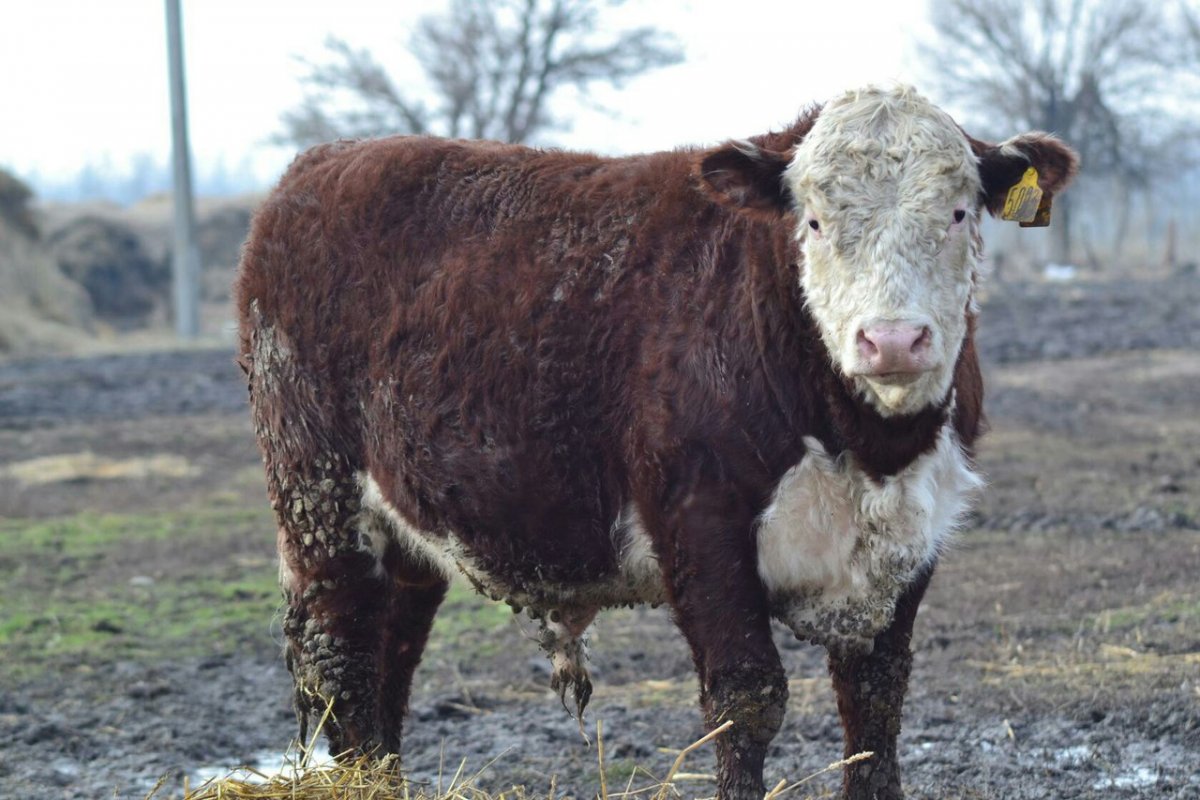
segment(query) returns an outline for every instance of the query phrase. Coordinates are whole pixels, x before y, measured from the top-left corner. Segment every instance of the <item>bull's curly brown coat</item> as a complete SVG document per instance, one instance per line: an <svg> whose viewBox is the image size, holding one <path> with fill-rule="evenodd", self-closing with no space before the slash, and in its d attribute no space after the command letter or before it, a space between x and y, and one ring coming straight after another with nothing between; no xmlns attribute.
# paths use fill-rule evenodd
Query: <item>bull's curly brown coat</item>
<svg viewBox="0 0 1200 800"><path fill-rule="evenodd" d="M971 319L946 401L910 416L881 416L833 366L804 302L794 208L779 180L779 164L811 128L820 111L813 108L787 129L738 146L608 158L490 143L402 137L316 146L298 158L255 217L237 284L242 356L279 531L289 661L302 721L333 697L336 721L327 727L333 747L397 751L413 673L447 583L446 571L394 537L397 519L430 539L453 539L479 588L571 623L546 635L578 634L599 606L634 599L621 593L621 558L636 524L650 537L664 596L693 651L707 724L736 720L718 746L721 797L761 797L763 757L782 720L788 686L771 634L772 609L756 568L756 525L782 475L804 457L809 436L833 456L848 456L874 481L896 473L931 449L948 419L968 453L982 428L982 387ZM873 650L831 648L830 665L849 752L875 751L873 760L847 768L846 791L853 798L900 797L896 742L911 660L909 644L913 620L932 571L930 563L898 598L892 623L875 637ZM587 675L566 675L585 703ZM364 475L382 500L365 503ZM1002 189L984 173L985 192Z"/></svg>

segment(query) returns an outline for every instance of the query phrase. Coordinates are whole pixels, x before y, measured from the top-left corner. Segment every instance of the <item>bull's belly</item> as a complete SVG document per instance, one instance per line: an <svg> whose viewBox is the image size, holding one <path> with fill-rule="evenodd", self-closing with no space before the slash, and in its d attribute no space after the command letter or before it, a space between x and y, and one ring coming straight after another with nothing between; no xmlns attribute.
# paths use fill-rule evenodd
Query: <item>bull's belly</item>
<svg viewBox="0 0 1200 800"><path fill-rule="evenodd" d="M832 459L816 439L806 438L807 453L779 482L770 505L761 515L758 531L758 571L769 594L774 614L799 637L831 647L868 648L874 636L890 625L899 595L935 558L959 524L974 491L982 485L982 479L972 470L949 424L940 432L936 447L881 484L872 480L847 457Z"/></svg>
<svg viewBox="0 0 1200 800"><path fill-rule="evenodd" d="M387 550L398 546L406 559L448 579L463 577L479 592L496 600L505 600L517 611L524 611L538 623L537 641L551 660L551 686L559 691L565 705L568 692L572 692L577 710L581 715L592 689L586 666L587 630L600 609L614 606L664 602L666 595L662 574L643 525L632 506L628 506L611 525L609 535L615 567L592 579L558 582L550 578L524 579L520 569L484 569L479 558L453 533L435 533L418 529L385 499L376 481L366 474L360 474L361 509L357 519L359 546L374 554L381 578Z"/></svg>
<svg viewBox="0 0 1200 800"><path fill-rule="evenodd" d="M632 506L628 506L611 525L609 536L616 568L589 580L556 581L549 577L525 578L521 569L487 569L466 544L453 533L435 533L419 529L387 502L375 480L365 473L359 476L362 493L362 511L358 523L360 539L382 564L384 550L391 546L400 547L407 559L421 564L448 579L463 578L482 594L527 610L536 618L588 614L602 608L643 603L661 603L666 599L662 574L651 548L650 539Z"/></svg>

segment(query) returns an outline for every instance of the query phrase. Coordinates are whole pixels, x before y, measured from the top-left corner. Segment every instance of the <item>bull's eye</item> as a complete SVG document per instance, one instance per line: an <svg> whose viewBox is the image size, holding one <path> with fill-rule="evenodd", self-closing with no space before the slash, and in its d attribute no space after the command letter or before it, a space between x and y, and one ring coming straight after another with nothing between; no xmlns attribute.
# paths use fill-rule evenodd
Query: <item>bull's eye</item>
<svg viewBox="0 0 1200 800"><path fill-rule="evenodd" d="M812 230L816 231L820 231L820 225L818 221L814 218L808 221L809 226Z"/></svg>
<svg viewBox="0 0 1200 800"><path fill-rule="evenodd" d="M953 219L955 224L962 223L966 215L966 211L963 209L956 209L953 213Z"/></svg>

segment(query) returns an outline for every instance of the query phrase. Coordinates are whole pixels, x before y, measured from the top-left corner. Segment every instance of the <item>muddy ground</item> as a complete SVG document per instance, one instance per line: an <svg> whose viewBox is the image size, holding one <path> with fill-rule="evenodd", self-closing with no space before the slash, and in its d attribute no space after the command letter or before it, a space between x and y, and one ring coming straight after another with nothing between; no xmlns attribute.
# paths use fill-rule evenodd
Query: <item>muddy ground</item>
<svg viewBox="0 0 1200 800"><path fill-rule="evenodd" d="M992 428L979 458L991 484L957 546L944 557L917 624L914 678L902 735L902 759L910 797L937 798L1200 798L1200 303L1200 279L994 288L985 306L982 330ZM141 797L161 774L196 776L204 768L270 759L295 733L281 653L270 522L239 376L228 351L197 351L0 364L0 798ZM418 679L405 761L417 780L455 771L461 758L495 792L519 782L544 795L554 777L560 796L593 797L600 787L596 753L548 689L548 666L538 652L529 620L457 590L443 611ZM591 739L602 721L609 786L623 787L637 766L661 776L679 749L702 734L689 655L662 609L608 612L594 627L591 663L597 690L585 722ZM768 781L802 778L841 756L840 729L821 653L781 632L778 639L792 678L788 718L769 758ZM699 751L685 765L693 774L712 771L711 752ZM819 797L837 785L830 775L801 790ZM683 786L689 796L711 796L711 785L701 780Z"/></svg>

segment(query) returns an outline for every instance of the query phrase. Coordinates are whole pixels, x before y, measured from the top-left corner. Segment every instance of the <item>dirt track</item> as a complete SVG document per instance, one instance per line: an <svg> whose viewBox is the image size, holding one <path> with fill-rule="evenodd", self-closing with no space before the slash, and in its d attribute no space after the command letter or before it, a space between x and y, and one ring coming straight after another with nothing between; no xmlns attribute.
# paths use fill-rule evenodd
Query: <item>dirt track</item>
<svg viewBox="0 0 1200 800"><path fill-rule="evenodd" d="M1200 798L1200 280L1009 288L994 292L985 306L981 336L987 367L992 428L980 458L991 485L959 546L945 556L918 623L916 666L901 742L909 795L934 798ZM41 798L139 796L162 773L249 760L284 747L295 731L287 702L289 683L269 620L273 600L249 634L215 641L201 654L162 653L134 658L116 649L91 651L85 664L52 659L22 672L25 654L6 650L0 680L0 797ZM188 352L0 365L0 465L84 452L122 464L152 454L177 456L187 467L174 474L151 470L135 478L102 478L96 470L32 488L0 474L0 517L54 521L75 514L266 508L239 375L228 352ZM405 764L419 777L435 776L443 749L452 773L461 757L474 769L499 756L481 783L498 791L515 782L544 790L555 773L560 790L588 797L598 790L595 755L548 689L548 671L523 618L494 627L492 615L450 607L453 622L432 645L419 676ZM610 785L623 784L634 763L662 775L677 749L701 734L689 655L663 611L637 610L602 615L592 638L592 668L598 689L587 718L590 733L603 720ZM219 568L270 576L273 534L262 515L182 541L106 552L69 578L98 592L138 580L183 585ZM769 759L768 781L805 776L840 756L840 732L821 653L779 634L792 680L788 719ZM65 573L58 562L17 564L0 542L0 577L54 595ZM688 770L711 771L710 754L698 753ZM813 794L836 785L832 778L806 786Z"/></svg>

